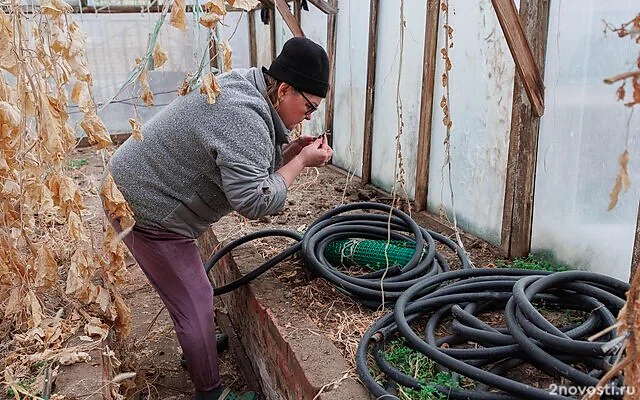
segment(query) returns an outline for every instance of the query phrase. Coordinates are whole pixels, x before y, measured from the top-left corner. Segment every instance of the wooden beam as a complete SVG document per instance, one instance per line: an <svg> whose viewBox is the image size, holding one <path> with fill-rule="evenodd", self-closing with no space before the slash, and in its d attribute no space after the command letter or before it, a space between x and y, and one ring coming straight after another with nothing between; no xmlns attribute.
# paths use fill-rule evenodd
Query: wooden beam
<svg viewBox="0 0 640 400"><path fill-rule="evenodd" d="M320 10L327 14L331 15L332 14L336 14L338 11L338 7L333 5L333 2L329 3L328 1L322 0L308 0L308 2L312 4Z"/></svg>
<svg viewBox="0 0 640 400"><path fill-rule="evenodd" d="M639 204L636 225L634 243L633 251L632 255L631 272L631 277L635 274L640 266L640 202Z"/></svg>
<svg viewBox="0 0 640 400"><path fill-rule="evenodd" d="M291 12L286 3L285 0L275 0L276 7L282 16L285 22L295 37L303 37L305 36L302 30L296 20L295 16Z"/></svg>
<svg viewBox="0 0 640 400"><path fill-rule="evenodd" d="M155 4L157 5L145 6L115 5L96 7L90 6L82 7L81 11L79 7L74 7L74 13L84 13L91 14L89 13L102 14L118 14L141 13L161 13L164 6ZM227 6L227 12L244 12L245 10L238 8ZM193 5L185 5L185 12L189 13L193 12ZM28 8L32 10L32 7ZM171 9L170 5L169 11Z"/></svg>
<svg viewBox="0 0 640 400"><path fill-rule="evenodd" d="M295 19L298 25L301 26L301 4L300 0L294 0L293 5L294 3L294 9L293 11Z"/></svg>
<svg viewBox="0 0 640 400"><path fill-rule="evenodd" d="M429 172L430 150L435 76L437 53L438 27L440 10L439 0L429 0L427 6L427 15L425 29L421 101L420 118L419 122L418 141L415 202L417 211L424 211L427 207L428 183Z"/></svg>
<svg viewBox="0 0 640 400"><path fill-rule="evenodd" d="M504 201L501 240L502 251L510 257L524 257L530 252L531 242L531 231L533 220L533 203L540 120L537 116L525 92L521 77L515 76L512 115ZM532 46L533 54L537 63L544 66L546 48L550 0L521 0L520 7L520 14L526 35Z"/></svg>
<svg viewBox="0 0 640 400"><path fill-rule="evenodd" d="M525 90L536 116L541 117L544 112L544 83L541 70L537 63L525 34L522 22L518 15L518 11L515 4L514 0L491 0L505 36L519 75L524 85ZM522 5L519 6L522 14Z"/></svg>
<svg viewBox="0 0 640 400"><path fill-rule="evenodd" d="M331 5L333 4L326 0L308 0L308 3L310 3L326 14L337 14L338 10L337 6ZM276 6L274 0L260 0L264 5L271 8ZM289 3L296 0L285 0Z"/></svg>
<svg viewBox="0 0 640 400"><path fill-rule="evenodd" d="M221 69L219 63L218 50L216 37L210 29L209 33L209 37L208 46L210 62L210 66L221 72Z"/></svg>
<svg viewBox="0 0 640 400"><path fill-rule="evenodd" d="M370 4L369 21L369 29L368 46L369 50L367 64L367 77L365 103L365 115L363 139L363 151L362 180L365 185L371 182L372 152L373 118L375 95L376 67L377 53L378 17L379 0L371 0Z"/></svg>
<svg viewBox="0 0 640 400"><path fill-rule="evenodd" d="M249 46L249 50L250 64L252 67L256 67L258 63L257 56L257 43L256 32L255 11L253 10L248 13L248 24Z"/></svg>
<svg viewBox="0 0 640 400"><path fill-rule="evenodd" d="M276 25L275 8L271 8L273 9L269 9L269 21L270 35L270 39L271 51L272 61L276 59L277 54L276 37Z"/></svg>
<svg viewBox="0 0 640 400"><path fill-rule="evenodd" d="M327 136L330 147L333 143L333 125L335 101L335 68L336 58L337 36L337 14L329 14L327 17L327 51L329 59L329 89L327 95L325 109L325 132L331 134ZM338 2L337 0L331 0L331 5L337 8Z"/></svg>

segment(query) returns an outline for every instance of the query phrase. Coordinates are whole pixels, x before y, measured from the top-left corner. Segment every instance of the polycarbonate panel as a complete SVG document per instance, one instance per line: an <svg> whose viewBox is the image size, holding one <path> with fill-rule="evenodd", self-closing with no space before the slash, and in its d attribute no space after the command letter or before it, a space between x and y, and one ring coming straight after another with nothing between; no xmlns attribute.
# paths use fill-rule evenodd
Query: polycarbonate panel
<svg viewBox="0 0 640 400"><path fill-rule="evenodd" d="M449 23L453 30L453 47L448 50L452 65L449 78L449 99L450 115L453 122L450 134L450 148L451 178L455 210L459 226L495 245L500 245L501 230L512 106L512 101L515 67L505 39L490 0L451 0L449 8ZM446 154L444 145L446 133L440 101L444 93L441 80L444 64L442 57L438 54L435 87L428 187L428 210L438 214L444 212L451 218L453 211L449 181L449 168L445 166ZM438 43L438 51L444 46L444 17L441 13Z"/></svg>
<svg viewBox="0 0 640 400"><path fill-rule="evenodd" d="M402 21L398 2L380 1L379 8L376 78L372 147L372 170L371 175L373 184L390 192L397 183L396 175L396 137L399 133L399 121L404 125L401 140L402 156L405 172L404 176L405 188L412 199L414 195L418 130L419 122L426 11L427 2L423 0L404 0L404 21ZM401 43L400 25L404 22L404 44ZM399 117L399 107L403 116Z"/></svg>
<svg viewBox="0 0 640 400"><path fill-rule="evenodd" d="M578 268L601 272L625 280L629 277L639 198L640 115L616 100L617 85L605 85L603 79L624 72L634 70L639 47L630 38L622 39L610 32L604 33L604 21L618 26L636 16L638 12L638 2L634 0L601 1L597 0L566 0L561 2L551 2L549 30L545 72L545 113L541 122L537 163L532 240L532 250L537 251L549 251L560 260ZM614 185L619 168L618 159L626 147L630 155L628 170L632 185L628 192L620 194L618 205L611 211L607 211L610 193ZM631 92L630 81L625 88Z"/></svg>
<svg viewBox="0 0 640 400"><path fill-rule="evenodd" d="M362 172L362 156L366 91L367 61L368 57L369 5L369 0L352 0L347 3L341 3L337 21L337 37L335 83L335 96L333 144L334 153L333 158L333 164L359 176Z"/></svg>

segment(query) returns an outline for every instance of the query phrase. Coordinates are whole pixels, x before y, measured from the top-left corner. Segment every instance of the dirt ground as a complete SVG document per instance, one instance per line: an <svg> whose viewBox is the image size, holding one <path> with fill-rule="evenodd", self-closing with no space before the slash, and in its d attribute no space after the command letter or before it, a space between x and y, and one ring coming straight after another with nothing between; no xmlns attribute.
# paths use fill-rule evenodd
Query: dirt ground
<svg viewBox="0 0 640 400"><path fill-rule="evenodd" d="M134 383L127 388L128 398L145 399L189 399L192 395L192 388L188 375L179 362L181 351L175 337L171 321L161 302L134 261L130 260L130 280L120 288L133 313L133 331L129 338L117 343L116 351L122 362L120 372L133 371L138 373ZM355 180L348 182L345 175L329 168L306 170L290 189L285 209L279 214L251 222L235 213L225 217L213 226L219 241L234 239L257 230L272 228L281 228L302 231L321 214L339 204L360 201L377 201L389 203L390 199L374 190L361 185ZM339 293L324 281L310 277L299 260L275 266L272 274L288 288L286 298L282 299L283 306L304 310L319 328L315 334L324 334L340 349L350 365L354 363L356 349L361 336L370 324L382 314L362 309L357 303ZM87 194L85 201L92 215L89 219L92 232L100 242L104 223L97 192L105 161L101 153L89 148L77 149L72 162L75 178ZM229 350L221 355L221 371L225 384L237 389L243 389L247 387L234 356ZM476 240L469 244L471 259L477 267L493 266L499 257L498 250L483 242ZM252 242L256 250L263 258L269 258L284 249L290 243L285 239L269 238ZM453 253L447 252L447 259L454 260Z"/></svg>

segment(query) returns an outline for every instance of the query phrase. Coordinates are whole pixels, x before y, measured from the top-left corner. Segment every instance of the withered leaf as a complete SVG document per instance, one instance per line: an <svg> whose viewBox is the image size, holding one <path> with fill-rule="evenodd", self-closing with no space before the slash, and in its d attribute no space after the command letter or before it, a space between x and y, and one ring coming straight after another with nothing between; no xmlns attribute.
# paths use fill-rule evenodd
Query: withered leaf
<svg viewBox="0 0 640 400"><path fill-rule="evenodd" d="M0 40L0 68L4 69L13 74L13 75L17 75L17 59L16 54L14 51L14 38L13 27L10 17L0 8L0 36L3 40Z"/></svg>
<svg viewBox="0 0 640 400"><path fill-rule="evenodd" d="M76 241L82 242L86 242L88 240L88 236L85 229L83 224L78 214L74 212L70 212L68 219L69 233L72 239Z"/></svg>
<svg viewBox="0 0 640 400"><path fill-rule="evenodd" d="M86 43L86 36L79 26L76 22L70 23L68 28L69 46L63 52L64 57L77 79L92 84L92 80L85 51Z"/></svg>
<svg viewBox="0 0 640 400"><path fill-rule="evenodd" d="M200 18L199 23L203 26L210 29L214 29L216 25L220 20L221 18L219 14L212 12L210 12L205 14Z"/></svg>
<svg viewBox="0 0 640 400"><path fill-rule="evenodd" d="M182 31L186 31L185 4L185 0L174 0L172 5L170 17L169 24Z"/></svg>
<svg viewBox="0 0 640 400"><path fill-rule="evenodd" d="M153 63L154 69L159 68L165 64L168 59L168 55L167 55L166 51L163 50L160 45L157 41L154 47L152 55L153 59Z"/></svg>
<svg viewBox="0 0 640 400"><path fill-rule="evenodd" d="M110 173L105 178L100 195L103 200L105 210L108 211L110 219L118 219L123 230L133 227L135 223L133 213L121 192L117 187Z"/></svg>
<svg viewBox="0 0 640 400"><path fill-rule="evenodd" d="M255 0L227 0L228 3L233 7L240 8L244 10L249 11L253 9L259 5L261 1Z"/></svg>
<svg viewBox="0 0 640 400"><path fill-rule="evenodd" d="M218 45L218 51L221 51L223 55L224 62L223 71L226 72L231 70L232 68L232 50L229 44L228 40L224 40L223 42Z"/></svg>
<svg viewBox="0 0 640 400"><path fill-rule="evenodd" d="M142 90L142 94L141 97L144 103L148 105L148 106L152 106L154 103L153 97L153 93L150 88L148 81L148 76L146 67L144 68L138 78L138 81Z"/></svg>
<svg viewBox="0 0 640 400"><path fill-rule="evenodd" d="M89 139L89 142L93 144L97 144L97 148L101 149L113 144L107 128L103 121L93 112L85 114L83 119L80 125L87 134Z"/></svg>
<svg viewBox="0 0 640 400"><path fill-rule="evenodd" d="M115 306L117 314L115 321L114 328L122 337L126 337L130 334L132 327L132 322L131 313L130 309L120 294L121 293L115 292L113 302Z"/></svg>
<svg viewBox="0 0 640 400"><path fill-rule="evenodd" d="M18 135L19 126L20 122L20 113L18 109L11 104L5 101L0 101L0 137L3 141L14 137Z"/></svg>
<svg viewBox="0 0 640 400"><path fill-rule="evenodd" d="M615 208L618 202L621 190L627 191L630 186L630 181L628 173L628 168L629 154L626 149L620 156L618 160L620 167L614 186L610 194L610 201L608 207L608 212Z"/></svg>
<svg viewBox="0 0 640 400"><path fill-rule="evenodd" d="M61 14L65 13L69 13L73 11L73 7L64 1L62 0L42 0L41 5L44 13L49 15L55 18L60 17Z"/></svg>
<svg viewBox="0 0 640 400"><path fill-rule="evenodd" d="M71 365L80 362L87 362L92 360L89 354L83 351L79 351L73 348L69 348L64 350L58 357L58 362L63 365Z"/></svg>
<svg viewBox="0 0 640 400"><path fill-rule="evenodd" d="M43 313L42 308L39 301L37 297L33 291L29 290L24 300L26 306L29 311L31 318L28 322L28 324L31 328L40 326L43 318Z"/></svg>
<svg viewBox="0 0 640 400"><path fill-rule="evenodd" d="M225 15L226 13L226 7L224 3L224 0L210 0L206 2L205 2L202 7L207 12L214 13L220 15Z"/></svg>
<svg viewBox="0 0 640 400"><path fill-rule="evenodd" d="M221 89L213 73L209 71L203 78L202 86L200 88L200 93L207 95L207 100L209 104L214 104L218 95L219 95Z"/></svg>
<svg viewBox="0 0 640 400"><path fill-rule="evenodd" d="M37 257L37 264L36 262L37 272L35 282L36 286L45 287L50 287L57 281L58 267L53 254L49 246L43 245L38 248Z"/></svg>
<svg viewBox="0 0 640 400"><path fill-rule="evenodd" d="M133 138L139 141L143 141L143 136L141 132L141 127L139 123L136 119L132 118L128 120L132 130L131 134Z"/></svg>

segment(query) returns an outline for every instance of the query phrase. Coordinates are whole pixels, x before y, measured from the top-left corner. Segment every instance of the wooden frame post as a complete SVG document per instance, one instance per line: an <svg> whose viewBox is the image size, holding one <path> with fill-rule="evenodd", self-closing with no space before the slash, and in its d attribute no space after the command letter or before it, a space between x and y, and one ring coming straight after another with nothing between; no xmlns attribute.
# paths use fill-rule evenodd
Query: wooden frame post
<svg viewBox="0 0 640 400"><path fill-rule="evenodd" d="M432 127L433 107L434 92L437 52L438 29L440 9L440 0L429 0L427 6L427 15L425 27L421 103L418 136L418 143L415 190L415 205L417 211L424 211L427 207L428 184L430 153L430 147Z"/></svg>
<svg viewBox="0 0 640 400"><path fill-rule="evenodd" d="M369 27L369 32L368 43L369 51L367 63L367 73L364 122L363 143L362 178L362 184L368 184L371 182L372 152L373 118L375 95L376 68L377 58L378 15L379 0L370 0Z"/></svg>
<svg viewBox="0 0 640 400"><path fill-rule="evenodd" d="M329 89L327 95L325 109L325 132L330 134L328 137L328 143L332 146L333 140L332 136L333 132L333 124L335 100L335 64L336 56L337 36L336 32L337 26L337 13L333 13L327 15L327 51L329 59L329 65L330 69L329 78ZM338 0L331 0L329 4L336 10L338 7Z"/></svg>
<svg viewBox="0 0 640 400"><path fill-rule="evenodd" d="M303 37L305 36L301 28L297 22L295 16L291 12L285 0L275 0L275 4L277 9L282 16L285 22L295 37Z"/></svg>
<svg viewBox="0 0 640 400"><path fill-rule="evenodd" d="M635 274L640 266L640 204L639 202L635 233L634 244L632 256L631 269L631 278Z"/></svg>
<svg viewBox="0 0 640 400"><path fill-rule="evenodd" d="M530 252L533 217L533 204L540 120L536 115L525 91L520 77L516 75L514 85L513 104L503 214L501 237L501 248L508 257L524 257ZM533 57L543 71L545 62L550 0L520 0L520 16L526 37L531 45Z"/></svg>
<svg viewBox="0 0 640 400"><path fill-rule="evenodd" d="M256 67L258 63L257 56L257 40L256 35L255 14L255 10L252 10L247 13L248 19L249 50L250 64L252 67Z"/></svg>
<svg viewBox="0 0 640 400"><path fill-rule="evenodd" d="M519 18L517 9L514 0L492 0L492 3L516 66L517 71L536 116L541 117L544 111L544 84L542 74L542 70L539 66L527 39L521 18ZM522 4L520 8L522 16Z"/></svg>
<svg viewBox="0 0 640 400"><path fill-rule="evenodd" d="M270 8L269 17L270 39L272 61L276 59L277 54L276 43L276 18L275 14L276 12L275 7L271 9Z"/></svg>
<svg viewBox="0 0 640 400"><path fill-rule="evenodd" d="M301 26L301 4L300 0L294 0L293 3L294 4L293 13L296 21L299 26Z"/></svg>

